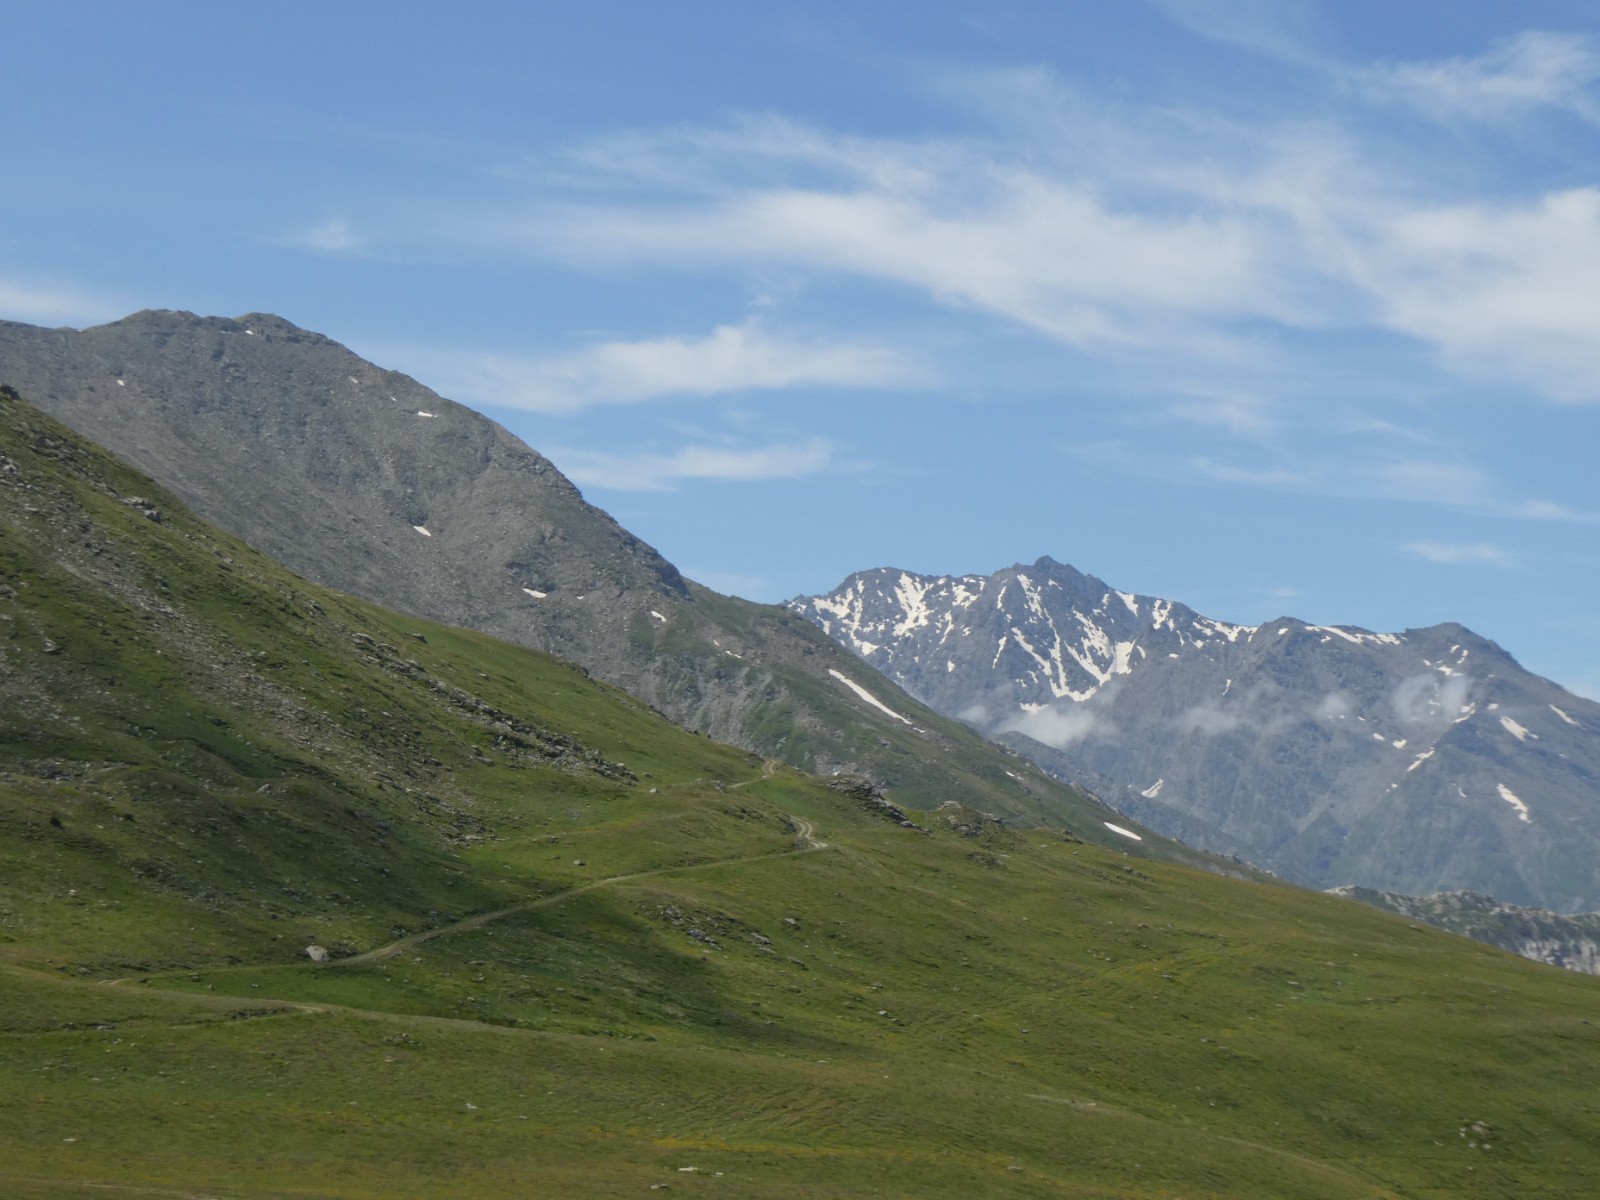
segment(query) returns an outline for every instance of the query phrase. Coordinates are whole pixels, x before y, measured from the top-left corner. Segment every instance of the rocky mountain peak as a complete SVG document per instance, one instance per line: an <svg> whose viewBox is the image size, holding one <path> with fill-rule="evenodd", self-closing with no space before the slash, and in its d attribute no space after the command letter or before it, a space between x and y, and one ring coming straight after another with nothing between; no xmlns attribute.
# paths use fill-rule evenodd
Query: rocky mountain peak
<svg viewBox="0 0 1600 1200"><path fill-rule="evenodd" d="M1391 633L1281 618L1256 626L1217 621L1173 600L1125 592L1047 556L987 575L931 576L890 569L858 572L828 594L791 600L790 607L936 710L957 716L1165 833L1221 853L1232 853L1311 886L1354 884L1412 894L1472 887L1508 901L1564 911L1600 907L1600 848L1600 707L1526 672L1501 647L1455 622Z"/></svg>

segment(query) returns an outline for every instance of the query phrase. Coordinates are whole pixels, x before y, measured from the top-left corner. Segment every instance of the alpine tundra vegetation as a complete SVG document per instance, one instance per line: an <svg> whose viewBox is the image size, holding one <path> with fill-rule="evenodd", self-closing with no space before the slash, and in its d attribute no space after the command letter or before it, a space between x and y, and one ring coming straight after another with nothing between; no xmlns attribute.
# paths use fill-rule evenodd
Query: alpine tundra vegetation
<svg viewBox="0 0 1600 1200"><path fill-rule="evenodd" d="M0 685L0 1025L0 1171L9 1195L452 1196L628 1196L659 1188L754 1195L1337 1197L1586 1195L1600 1187L1593 1080L1600 1065L1599 980L1538 965L1343 899L1143 858L1087 840L1108 835L1093 814L1016 829L963 805L907 810L862 779L817 777L674 727L640 701L540 652L391 611L311 583L189 512L178 498L8 392L0 397Z"/></svg>
<svg viewBox="0 0 1600 1200"><path fill-rule="evenodd" d="M616 1200L657 1195L788 1200L1586 1200L1600 1196L1600 502L1600 6L1568 0L1015 0L395 4L135 5L0 4L6 152L0 202L0 1200Z"/></svg>

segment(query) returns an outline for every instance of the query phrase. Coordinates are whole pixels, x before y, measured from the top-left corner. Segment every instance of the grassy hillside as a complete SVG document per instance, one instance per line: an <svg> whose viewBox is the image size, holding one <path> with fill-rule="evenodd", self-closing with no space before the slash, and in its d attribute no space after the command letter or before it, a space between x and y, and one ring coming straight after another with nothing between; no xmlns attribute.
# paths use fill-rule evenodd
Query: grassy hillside
<svg viewBox="0 0 1600 1200"><path fill-rule="evenodd" d="M727 1196L1308 1197L1580 1196L1600 1193L1600 980L1547 968L1339 899L1133 857L1063 830L1009 830L960 805L904 817L850 784L814 778L671 727L641 703L543 655L378 610L305 583L193 518L145 481L8 396L0 400L0 1192L21 1197L156 1196L291 1197Z"/></svg>
<svg viewBox="0 0 1600 1200"><path fill-rule="evenodd" d="M681 725L809 772L860 774L892 789L898 803L927 811L953 799L1001 815L1094 826L1116 814L917 702L813 626L778 606L750 604L690 583L658 553L594 506L549 461L486 417L358 356L329 338L264 313L233 320L148 310L91 330L47 329L0 320L0 368L40 407L167 485L197 512L300 574L398 611L555 653L641 698ZM1179 846L1149 842L1141 850L1182 857Z"/></svg>

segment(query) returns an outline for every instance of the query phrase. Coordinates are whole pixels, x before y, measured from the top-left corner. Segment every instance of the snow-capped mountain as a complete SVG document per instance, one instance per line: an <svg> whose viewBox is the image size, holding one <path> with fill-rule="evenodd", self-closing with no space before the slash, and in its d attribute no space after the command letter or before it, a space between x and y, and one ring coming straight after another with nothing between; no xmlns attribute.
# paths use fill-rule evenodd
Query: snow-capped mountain
<svg viewBox="0 0 1600 1200"><path fill-rule="evenodd" d="M796 598L790 606L924 702L1012 745L1060 777L1082 784L1155 828L1211 850L1234 854L1310 886L1349 884L1416 894L1469 887L1510 902L1566 912L1600 908L1600 707L1522 669L1500 647L1456 624L1384 634L1282 618L1257 627L1218 622L1174 601L1122 592L1047 557L986 576L932 577L888 568L857 573L828 595Z"/></svg>

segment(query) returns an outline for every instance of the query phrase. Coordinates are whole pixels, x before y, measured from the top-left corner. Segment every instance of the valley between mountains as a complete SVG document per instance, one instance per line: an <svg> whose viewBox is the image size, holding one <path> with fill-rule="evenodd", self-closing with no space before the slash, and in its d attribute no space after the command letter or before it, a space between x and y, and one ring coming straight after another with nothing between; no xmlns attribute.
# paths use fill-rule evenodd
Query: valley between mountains
<svg viewBox="0 0 1600 1200"><path fill-rule="evenodd" d="M1204 774L1168 778L1147 809L1125 808L1104 762L1079 783L1041 750L1079 752L1090 740L1040 737L1072 719L1050 687L1090 690L1080 675L1013 677L963 705L903 664L904 691L800 614L703 590L584 501L547 461L488 422L275 317L227 321L160 312L81 332L0 326L0 498L0 1186L15 1197L563 1196L1514 1197L1600 1194L1600 979L1547 967L1379 909L1286 883L1158 832ZM1318 695L1348 695L1346 715L1294 716L1330 739L1385 734L1360 777L1433 749L1446 784L1515 746L1574 753L1531 709L1544 701L1586 727L1594 714L1519 677L1487 645L1452 630L1467 659L1411 633L1399 645L1429 661L1416 729L1376 721L1394 691L1389 643L1284 623L1252 666L1316 663ZM1112 595L1140 626L1095 663L1097 693L1133 683L1159 654L1196 655L1234 671L1252 638ZM1569 815L1534 771L1511 778L1529 822L1499 798L1444 831L1477 848L1502 816L1543 836ZM1590 876L1551 839L1504 868L1553 906L1583 903ZM1200 681L1139 725L1134 708L1110 710L1122 738L1209 703L1222 738L1234 716ZM1323 806L1344 832L1302 861L1354 860L1363 794ZM1218 803L1189 818L1231 854L1256 823ZM1272 834L1292 843L1312 805L1294 797ZM998 747L962 721L1014 738Z"/></svg>

